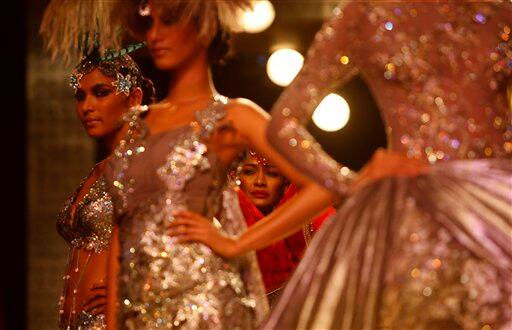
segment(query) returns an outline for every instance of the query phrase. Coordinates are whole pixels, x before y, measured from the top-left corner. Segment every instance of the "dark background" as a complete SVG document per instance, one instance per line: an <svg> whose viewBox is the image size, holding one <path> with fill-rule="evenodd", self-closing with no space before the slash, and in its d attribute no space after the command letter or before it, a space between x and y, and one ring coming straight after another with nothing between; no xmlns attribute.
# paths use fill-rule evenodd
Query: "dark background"
<svg viewBox="0 0 512 330"><path fill-rule="evenodd" d="M24 329L26 325L26 235L26 165L25 148L26 144L25 61L26 45L25 40L26 32L25 28L26 8L24 1L13 1L4 5L3 13L1 21L2 41L0 66L2 67L2 79L0 79L2 94L1 146L1 156L2 186L1 190L2 202L1 220L3 229L0 241L1 260L0 273L0 329Z"/></svg>
<svg viewBox="0 0 512 330"><path fill-rule="evenodd" d="M99 152L97 147L82 131L73 111L73 101L67 85L67 74L71 68L58 61L52 63L42 49L42 43L37 32L43 10L49 0L10 1L1 21L3 34L2 66L6 79L1 79L3 95L2 131L3 209L4 238L0 239L2 256L0 299L0 329L56 329L57 303L67 250L65 245L55 232L55 217L66 196L71 193L92 165ZM226 65L214 67L214 78L218 91L230 97L247 97L269 110L283 89L273 84L266 75L265 64L273 46L286 42L303 54L335 2L316 0L272 1L276 9L276 19L271 27L262 33L252 35L244 34L237 37L234 44L235 55ZM338 132L326 133L310 124L310 129L327 151L337 160L354 169L358 169L366 162L377 147L385 145L385 133L377 109L364 82L358 76L337 91L351 106L351 116L347 126ZM166 77L155 70L146 51L142 50L133 55L148 76L154 80L158 89L165 92Z"/></svg>

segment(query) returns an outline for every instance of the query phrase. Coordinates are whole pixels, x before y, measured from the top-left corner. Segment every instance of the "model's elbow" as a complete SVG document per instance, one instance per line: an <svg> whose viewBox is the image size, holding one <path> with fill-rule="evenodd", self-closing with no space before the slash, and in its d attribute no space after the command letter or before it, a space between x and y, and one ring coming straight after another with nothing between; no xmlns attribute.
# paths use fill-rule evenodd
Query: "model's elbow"
<svg viewBox="0 0 512 330"><path fill-rule="evenodd" d="M278 124L277 120L273 119L271 119L268 124L265 135L268 142L273 148L280 152L282 152L282 150L280 142L281 139L278 137L278 133L280 125Z"/></svg>

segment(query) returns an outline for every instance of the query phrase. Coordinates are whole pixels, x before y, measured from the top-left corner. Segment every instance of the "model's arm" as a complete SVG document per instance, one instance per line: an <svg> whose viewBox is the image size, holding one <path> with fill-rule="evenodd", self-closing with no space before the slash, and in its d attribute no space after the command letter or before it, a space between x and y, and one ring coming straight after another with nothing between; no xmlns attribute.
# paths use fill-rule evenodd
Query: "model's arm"
<svg viewBox="0 0 512 330"><path fill-rule="evenodd" d="M339 195L344 195L354 178L355 174L347 168L340 165L327 154L305 128L318 104L335 88L345 83L357 73L357 50L362 42L361 30L365 20L362 5L358 3L350 3L344 8L337 8L331 17L317 34L308 52L304 67L289 87L283 92L271 111L272 119L266 134L270 144L292 163L295 167L321 185Z"/></svg>
<svg viewBox="0 0 512 330"><path fill-rule="evenodd" d="M109 249L109 253L107 271L107 304L106 309L107 329L114 330L118 329L117 323L118 297L118 293L117 291L118 287L117 283L119 270L119 259L120 249L117 225L114 225L111 236L111 240Z"/></svg>
<svg viewBox="0 0 512 330"><path fill-rule="evenodd" d="M228 112L227 119L235 129L241 140L273 163L291 180L302 187L301 191L281 207L251 227L236 240L220 236L207 219L191 212L181 212L171 226L170 234L178 237L180 242L199 241L208 245L218 253L224 256L229 257L260 249L301 229L302 225L316 216L338 197L346 192L354 176L350 170L343 168L325 153L302 125L309 120L311 113L318 104L336 85L353 76L357 71L350 58L351 54L340 49L340 43L355 42L357 24L344 24L343 14L352 22L362 12L357 4L349 7L347 12L341 12L326 23L317 35L311 48L304 68L292 84L282 95L273 110L273 118L269 128L269 116L254 104L244 100L234 101ZM348 61L345 65L340 61L343 56L348 56ZM271 144L264 138L268 130Z"/></svg>
<svg viewBox="0 0 512 330"><path fill-rule="evenodd" d="M303 189L275 211L252 226L236 240L224 237L213 227L208 219L204 219L201 215L190 212L181 212L176 214L177 220L170 225L170 234L178 237L179 242L198 241L210 246L218 253L227 257L239 255L251 250L257 250L292 234L302 228L303 223L309 221L322 211L336 199L336 195L316 183L301 173L283 157L263 138L270 119L268 114L251 102L246 100L237 100L229 106L227 119L237 134L233 140L241 141L237 144L250 147L266 158L281 170L283 174Z"/></svg>

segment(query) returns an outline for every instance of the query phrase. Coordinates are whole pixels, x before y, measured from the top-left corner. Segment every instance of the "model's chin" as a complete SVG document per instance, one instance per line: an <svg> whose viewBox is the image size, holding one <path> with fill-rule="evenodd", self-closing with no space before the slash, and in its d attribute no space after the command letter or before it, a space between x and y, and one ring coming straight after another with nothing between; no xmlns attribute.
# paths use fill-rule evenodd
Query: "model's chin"
<svg viewBox="0 0 512 330"><path fill-rule="evenodd" d="M252 201L255 206L259 208L267 208L271 206L271 204L268 200L256 199L253 198Z"/></svg>
<svg viewBox="0 0 512 330"><path fill-rule="evenodd" d="M166 71L174 69L177 65L176 61L172 59L170 59L166 57L158 57L154 58L154 64L157 69L164 71Z"/></svg>
<svg viewBox="0 0 512 330"><path fill-rule="evenodd" d="M106 134L103 129L102 129L99 127L88 127L90 128L86 128L86 132L90 138L100 138L106 135Z"/></svg>

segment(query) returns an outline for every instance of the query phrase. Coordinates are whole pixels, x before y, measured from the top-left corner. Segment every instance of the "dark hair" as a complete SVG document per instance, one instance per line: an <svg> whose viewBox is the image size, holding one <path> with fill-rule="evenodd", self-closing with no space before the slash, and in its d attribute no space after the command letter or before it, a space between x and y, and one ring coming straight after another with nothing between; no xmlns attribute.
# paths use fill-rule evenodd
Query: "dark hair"
<svg viewBox="0 0 512 330"><path fill-rule="evenodd" d="M213 65L216 64L225 64L226 61L232 54L233 35L228 31L224 29L219 29L216 34L211 41L207 50L209 63Z"/></svg>
<svg viewBox="0 0 512 330"><path fill-rule="evenodd" d="M255 156L250 153L254 152L249 149L245 149L239 153L233 162L230 166L230 170L234 172L235 173L237 172L241 164L246 161L249 157L253 157ZM279 170L279 172L283 178L283 186L287 186L291 183L290 182L286 176ZM255 155L259 158L261 156ZM269 162L272 166L276 166L272 164Z"/></svg>
<svg viewBox="0 0 512 330"><path fill-rule="evenodd" d="M146 105L156 103L157 100L156 95L156 91L153 83L150 79L143 77L142 78L140 83L140 87L142 90L143 95L142 104Z"/></svg>

